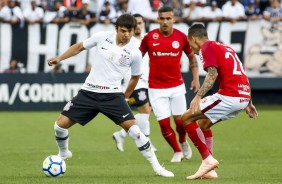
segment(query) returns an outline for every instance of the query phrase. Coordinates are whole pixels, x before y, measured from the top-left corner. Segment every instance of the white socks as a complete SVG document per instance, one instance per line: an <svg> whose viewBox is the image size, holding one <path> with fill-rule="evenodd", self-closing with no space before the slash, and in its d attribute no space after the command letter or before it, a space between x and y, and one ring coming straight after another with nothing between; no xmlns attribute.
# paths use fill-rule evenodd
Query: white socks
<svg viewBox="0 0 282 184"><path fill-rule="evenodd" d="M142 114L139 113L135 115L136 123L140 129L143 134L147 137L150 135L150 127L149 116L151 115L147 114L142 113ZM127 135L127 132L123 129L121 129L120 132L121 135L124 139Z"/></svg>
<svg viewBox="0 0 282 184"><path fill-rule="evenodd" d="M68 129L65 129L58 126L56 122L55 121L54 127L56 139L59 150L59 154L62 155L66 155L68 150L68 144L69 138L68 139L69 132L68 134Z"/></svg>
<svg viewBox="0 0 282 184"><path fill-rule="evenodd" d="M136 114L135 116L136 120L136 123L139 127L141 131L144 135L148 137L150 134L150 127L149 116L151 115L147 114L141 113L140 114Z"/></svg>

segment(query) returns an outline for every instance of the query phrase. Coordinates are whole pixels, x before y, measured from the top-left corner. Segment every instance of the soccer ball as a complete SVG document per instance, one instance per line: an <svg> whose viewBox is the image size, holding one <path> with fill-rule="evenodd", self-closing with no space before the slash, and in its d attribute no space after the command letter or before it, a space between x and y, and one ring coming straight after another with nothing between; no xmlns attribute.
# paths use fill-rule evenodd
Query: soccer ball
<svg viewBox="0 0 282 184"><path fill-rule="evenodd" d="M60 177L65 174L66 169L66 165L64 160L60 157L56 155L50 155L52 156L48 156L43 162L43 172L44 172L46 176L55 177Z"/></svg>

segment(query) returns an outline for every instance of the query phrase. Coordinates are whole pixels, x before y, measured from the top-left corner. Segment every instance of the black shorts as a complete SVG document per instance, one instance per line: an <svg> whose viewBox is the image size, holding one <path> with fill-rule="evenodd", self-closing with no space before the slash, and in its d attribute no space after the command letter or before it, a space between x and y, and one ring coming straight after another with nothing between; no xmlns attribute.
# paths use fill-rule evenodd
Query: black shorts
<svg viewBox="0 0 282 184"><path fill-rule="evenodd" d="M81 89L75 97L70 101L66 104L61 114L65 115L73 121L78 123L84 126L86 124L94 118L100 112L109 118L117 124L119 124L125 121L135 119L129 106L126 102L123 93L97 93L84 90Z"/></svg>
<svg viewBox="0 0 282 184"><path fill-rule="evenodd" d="M147 103L149 102L148 91L148 89L144 88L139 88L141 89L134 90L130 97L129 98L128 104L131 106L138 107L142 106Z"/></svg>

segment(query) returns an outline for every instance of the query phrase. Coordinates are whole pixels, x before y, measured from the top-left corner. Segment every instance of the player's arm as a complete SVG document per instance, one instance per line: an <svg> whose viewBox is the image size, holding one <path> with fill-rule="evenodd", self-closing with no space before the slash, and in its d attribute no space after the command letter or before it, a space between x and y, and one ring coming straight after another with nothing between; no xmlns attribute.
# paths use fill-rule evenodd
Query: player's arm
<svg viewBox="0 0 282 184"><path fill-rule="evenodd" d="M190 109L193 115L196 111L197 113L200 109L200 101L203 96L212 88L216 80L218 75L217 68L215 67L208 67L207 70L207 74L203 83L203 84L193 99L190 104Z"/></svg>
<svg viewBox="0 0 282 184"><path fill-rule="evenodd" d="M68 48L63 54L58 57L54 58L52 58L48 59L48 65L51 66L57 64L63 60L64 60L73 56L79 53L84 50L86 49L83 46L83 42L78 42L80 43L77 43Z"/></svg>
<svg viewBox="0 0 282 184"><path fill-rule="evenodd" d="M193 52L188 55L187 55L189 59L189 65L190 71L191 71L193 76L193 80L192 80L190 88L192 90L193 88L195 93L196 92L198 91L200 87L199 78L199 72L197 60L194 54L194 52Z"/></svg>
<svg viewBox="0 0 282 184"><path fill-rule="evenodd" d="M125 99L128 99L134 90L137 84L140 77L140 75L136 76L131 76L130 81L129 79L128 85L124 93L125 97Z"/></svg>
<svg viewBox="0 0 282 184"><path fill-rule="evenodd" d="M216 80L218 75L217 68L215 67L208 67L207 70L207 74L203 83L203 84L197 93L197 97L198 96L202 98L213 86Z"/></svg>

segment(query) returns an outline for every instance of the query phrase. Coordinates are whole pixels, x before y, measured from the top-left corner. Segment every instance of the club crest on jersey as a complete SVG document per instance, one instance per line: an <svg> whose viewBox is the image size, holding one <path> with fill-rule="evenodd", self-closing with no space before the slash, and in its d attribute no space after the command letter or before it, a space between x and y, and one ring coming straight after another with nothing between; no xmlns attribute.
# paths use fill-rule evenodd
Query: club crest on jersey
<svg viewBox="0 0 282 184"><path fill-rule="evenodd" d="M178 41L174 41L172 42L172 46L174 49L178 49L180 45Z"/></svg>
<svg viewBox="0 0 282 184"><path fill-rule="evenodd" d="M119 59L119 63L122 65L126 65L127 61L129 58L129 56L127 55L121 54L121 58Z"/></svg>
<svg viewBox="0 0 282 184"><path fill-rule="evenodd" d="M159 38L159 34L158 33L154 33L153 35L153 39L158 39Z"/></svg>

